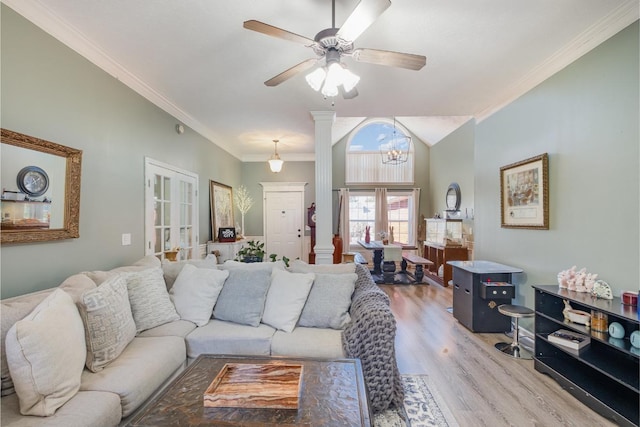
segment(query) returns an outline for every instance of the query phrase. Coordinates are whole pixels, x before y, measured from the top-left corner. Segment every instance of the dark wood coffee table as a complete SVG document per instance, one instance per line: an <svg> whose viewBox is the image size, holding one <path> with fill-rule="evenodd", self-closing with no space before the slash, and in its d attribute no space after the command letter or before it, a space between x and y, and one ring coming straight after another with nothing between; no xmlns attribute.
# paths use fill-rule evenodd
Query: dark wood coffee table
<svg viewBox="0 0 640 427"><path fill-rule="evenodd" d="M307 426L370 426L372 419L360 361L356 359L339 359L333 360L305 358L282 358L272 357L201 355L173 381L155 398L145 405L130 421L129 426L210 426L214 425L235 426L264 426L268 425ZM203 395L209 385L226 363L249 363L253 364L268 363L275 360L287 363L302 364L303 368L300 402L297 410L283 409L210 408L203 405Z"/></svg>

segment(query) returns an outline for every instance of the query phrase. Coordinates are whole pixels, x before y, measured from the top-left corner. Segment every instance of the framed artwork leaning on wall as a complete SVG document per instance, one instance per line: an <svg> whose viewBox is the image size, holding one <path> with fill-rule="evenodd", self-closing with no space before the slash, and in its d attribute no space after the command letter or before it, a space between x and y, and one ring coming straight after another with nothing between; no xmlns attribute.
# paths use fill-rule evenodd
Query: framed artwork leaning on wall
<svg viewBox="0 0 640 427"><path fill-rule="evenodd" d="M501 214L501 226L504 228L549 229L549 189L548 166L548 153L540 155L511 164L500 168Z"/></svg>
<svg viewBox="0 0 640 427"><path fill-rule="evenodd" d="M233 207L233 200L232 187L214 181L210 181L211 224L212 240L218 241L219 231L220 228L234 228Z"/></svg>

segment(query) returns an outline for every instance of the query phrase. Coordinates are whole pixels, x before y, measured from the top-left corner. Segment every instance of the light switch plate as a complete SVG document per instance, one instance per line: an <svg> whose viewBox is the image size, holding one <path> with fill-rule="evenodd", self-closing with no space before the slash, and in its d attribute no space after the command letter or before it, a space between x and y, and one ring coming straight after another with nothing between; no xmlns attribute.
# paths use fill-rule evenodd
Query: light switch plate
<svg viewBox="0 0 640 427"><path fill-rule="evenodd" d="M129 233L125 233L123 234L122 235L122 246L132 245L131 244L131 234Z"/></svg>

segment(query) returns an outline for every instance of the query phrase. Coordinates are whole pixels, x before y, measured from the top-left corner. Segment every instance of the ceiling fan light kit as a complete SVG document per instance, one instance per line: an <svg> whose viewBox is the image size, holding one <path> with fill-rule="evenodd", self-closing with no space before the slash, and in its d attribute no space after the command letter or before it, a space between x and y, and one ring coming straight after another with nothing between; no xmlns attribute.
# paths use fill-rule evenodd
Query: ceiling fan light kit
<svg viewBox="0 0 640 427"><path fill-rule="evenodd" d="M280 158L277 151L277 144L280 140L273 140L273 141L275 145L275 149L274 153L270 158L268 161L270 169L273 173L277 173L281 171L284 162Z"/></svg>
<svg viewBox="0 0 640 427"><path fill-rule="evenodd" d="M341 28L335 28L335 0L332 0L332 27L320 31L313 40L308 38L256 20L245 21L243 26L247 29L304 45L313 49L317 57L306 60L288 69L265 82L266 86L276 86L294 76L311 68L320 60L325 59L325 65L318 68L306 75L306 81L315 91L319 91L326 97L333 97L341 93L345 99L351 99L358 95L355 87L361 78L350 71L341 61L342 56L348 56L359 62L404 68L411 70L420 70L426 63L426 57L419 55L372 49L354 49L354 42L391 4L390 0L362 0L358 3Z"/></svg>

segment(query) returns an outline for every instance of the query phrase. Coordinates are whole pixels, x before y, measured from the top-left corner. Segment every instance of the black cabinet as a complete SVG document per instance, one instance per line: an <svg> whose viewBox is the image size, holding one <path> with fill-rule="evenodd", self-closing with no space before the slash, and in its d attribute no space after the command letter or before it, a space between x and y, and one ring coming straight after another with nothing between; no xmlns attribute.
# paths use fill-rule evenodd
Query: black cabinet
<svg viewBox="0 0 640 427"><path fill-rule="evenodd" d="M640 415L640 395L639 391L640 375L640 349L631 346L629 337L632 332L638 330L640 326L636 307L624 306L617 297L612 300L597 299L586 293L580 293L555 286L535 286L535 346L534 365L536 370L552 377L566 390L579 400L597 412L623 426L638 426ZM609 324L614 321L620 323L625 331L625 337L621 339L610 337L608 333L592 331L588 328L580 324L565 322L562 312L564 305L563 300L568 300L573 309L589 312L593 309L607 314ZM547 339L548 335L559 329L567 329L590 337L590 345L579 352L552 343Z"/></svg>
<svg viewBox="0 0 640 427"><path fill-rule="evenodd" d="M505 332L511 330L511 318L503 315L498 311L497 307L502 304L510 304L515 292L512 282L512 274L521 272L524 270L488 261L450 261L449 263L453 268L453 315L458 321L473 332Z"/></svg>

